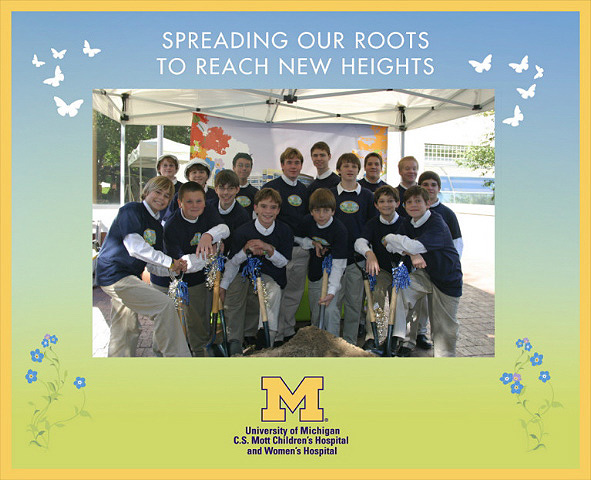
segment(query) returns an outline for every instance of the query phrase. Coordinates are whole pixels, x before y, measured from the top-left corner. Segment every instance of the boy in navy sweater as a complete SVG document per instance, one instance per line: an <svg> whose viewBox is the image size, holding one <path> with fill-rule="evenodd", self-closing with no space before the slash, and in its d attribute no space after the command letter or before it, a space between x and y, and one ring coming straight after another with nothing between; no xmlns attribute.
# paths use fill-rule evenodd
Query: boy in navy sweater
<svg viewBox="0 0 591 480"><path fill-rule="evenodd" d="M277 341L288 341L295 333L295 315L299 307L305 286L308 259L309 255L301 246L301 237L295 236L299 229L304 216L308 213L308 192L304 184L297 179L301 171L303 163L303 156L299 150L289 147L281 154L280 159L283 174L278 178L266 183L263 187L276 189L279 193L282 199L281 209L277 218L289 226L294 236L294 241L289 263L286 270L287 280L287 288L283 289L279 319Z"/></svg>
<svg viewBox="0 0 591 480"><path fill-rule="evenodd" d="M416 180L418 173L419 164L414 156L405 156L398 162L398 168L401 180L400 184L397 186L401 203L397 210L400 216L408 218L408 215L403 205L406 191L408 188L417 184Z"/></svg>
<svg viewBox="0 0 591 480"><path fill-rule="evenodd" d="M181 186L178 196L180 207L165 224L164 231L164 249L169 255L181 257L187 260L187 271L182 280L188 283L189 295L189 305L183 305L186 317L189 343L194 356L205 356L205 348L209 337L209 317L207 313L207 293L203 269L207 255L215 252L213 245L228 237L229 233L228 227L224 225L215 207L205 203L205 194L201 185L190 181ZM151 274L151 283L163 292L167 292L171 280L169 276L162 276Z"/></svg>
<svg viewBox="0 0 591 480"><path fill-rule="evenodd" d="M355 250L366 258L366 272L377 277L376 285L373 294L374 301L384 310L386 293L391 295L392 277L392 265L397 266L401 258L399 254L392 255L386 249L384 242L386 235L400 232L406 220L399 216L396 210L399 204L398 190L388 185L378 187L374 194L374 203L380 215L371 218L366 224L361 235L355 242ZM366 319L366 333L364 349L374 348L374 339L368 315ZM373 308L373 305L368 305L368 308Z"/></svg>
<svg viewBox="0 0 591 480"><path fill-rule="evenodd" d="M311 195L317 188L325 188L329 189L336 186L340 181L340 177L329 169L329 163L331 156L330 147L324 142L320 141L315 143L311 148L311 155L312 161L317 170L317 177L308 187L308 194Z"/></svg>
<svg viewBox="0 0 591 480"><path fill-rule="evenodd" d="M380 178L383 167L383 160L380 154L376 152L371 152L365 156L364 163L365 177L358 182L362 187L367 188L371 191L374 192L380 187L388 184L382 180Z"/></svg>
<svg viewBox="0 0 591 480"><path fill-rule="evenodd" d="M252 170L253 164L253 160L251 155L247 153L237 153L234 157L232 162L233 170L237 175L239 179L239 192L236 197L236 201L247 210L251 219L253 215L254 197L259 190L247 182Z"/></svg>
<svg viewBox="0 0 591 480"><path fill-rule="evenodd" d="M163 231L160 221L160 214L167 206L174 193L174 186L168 178L161 176L150 179L146 184L142 193L142 202L130 202L121 207L110 229L97 259L96 282L111 298L112 305L108 356L135 356L137 344L141 329L138 319L138 314L154 317L154 336L164 356L190 356L190 355L173 300L142 281L140 276L147 264L161 267L165 274L168 270L178 273L187 267L186 261L179 259L180 255L171 257L163 253Z"/></svg>
<svg viewBox="0 0 591 480"><path fill-rule="evenodd" d="M338 158L337 169L341 177L341 183L330 190L336 198L335 218L341 221L345 226L348 232L347 247L347 266L341 281L341 286L337 298L339 312L345 304L343 338L350 343L356 345L359 322L364 289L362 276L354 262L354 241L360 237L366 222L375 215L376 211L373 205L373 195L368 189L361 187L356 180L361 167L360 159L354 153L345 153Z"/></svg>
<svg viewBox="0 0 591 480"><path fill-rule="evenodd" d="M304 219L301 230L301 234L303 238L303 248L310 251L310 255L308 267L308 292L312 326L318 326L320 321L319 314L321 305L325 305L325 327L327 331L338 337L340 333L340 311L334 298L340 286L341 278L345 270L347 262L347 230L341 222L333 217L337 205L334 196L330 190L321 187L311 194L309 201L311 215L307 215ZM328 290L326 296L321 297L323 270L322 266L324 258L329 253L332 257L331 271L328 280Z"/></svg>
<svg viewBox="0 0 591 480"><path fill-rule="evenodd" d="M400 234L391 234L386 236L387 250L398 253L421 254L422 258L412 261L417 270L411 273L411 283L409 287L398 292L395 330L394 334L403 339L406 335L406 319L408 311L413 308L418 301L426 296L431 323L434 345L434 353L435 357L455 356L459 324L457 317L459 299L462 293L462 274L459 256L452 240L450 232L442 217L438 213L429 211L428 207L429 195L425 189L417 185L409 188L405 195L405 207L411 219Z"/></svg>
<svg viewBox="0 0 591 480"><path fill-rule="evenodd" d="M250 221L238 228L234 235L231 258L226 264L225 272L220 287L220 298L225 301L226 291L238 273L246 265L247 255L247 250L261 259L261 277L266 286L268 306L267 316L269 325L271 345L272 347L277 336L279 311L281 303L281 292L287 285L286 266L291 258L293 241L293 233L287 225L277 219L281 207L282 201L280 194L272 188L263 188L255 196L254 211L257 215L257 219ZM259 328L263 322L259 319Z"/></svg>
<svg viewBox="0 0 591 480"><path fill-rule="evenodd" d="M175 155L169 154L163 154L157 159L156 168L158 174L164 176L168 178L172 181L174 185L175 193L178 193L179 188L184 183L177 181L176 176L178 172L179 168L179 164L178 159Z"/></svg>
<svg viewBox="0 0 591 480"><path fill-rule="evenodd" d="M258 328L259 308L258 298L251 287L240 276L236 277L228 287L225 297L224 311L227 323L230 355L241 354L244 336L255 337ZM247 210L240 205L236 196L240 189L238 174L231 170L222 170L215 176L215 191L220 199L212 204L217 208L223 222L227 225L230 231L230 236L224 240L224 254L230 258L234 253L232 249L234 234L240 226L250 222L252 216L248 214Z"/></svg>

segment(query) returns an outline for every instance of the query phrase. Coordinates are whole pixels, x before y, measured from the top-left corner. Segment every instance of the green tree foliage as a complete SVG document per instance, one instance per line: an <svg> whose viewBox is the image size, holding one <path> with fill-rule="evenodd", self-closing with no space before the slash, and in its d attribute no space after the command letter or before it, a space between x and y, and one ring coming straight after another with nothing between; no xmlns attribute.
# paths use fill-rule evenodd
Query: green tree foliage
<svg viewBox="0 0 591 480"><path fill-rule="evenodd" d="M93 122L96 134L97 162L97 203L119 203L119 195L118 191L120 179L120 146L121 128L119 123L93 110ZM138 146L140 141L156 137L157 126L152 125L127 125L125 131L125 158ZM163 138L188 145L190 141L191 126L164 126ZM139 169L132 168L126 178L127 201L131 199L129 191L135 200L139 200L139 188L140 184ZM155 169L146 168L142 170L142 183L157 174ZM103 182L112 186L105 188L101 187Z"/></svg>
<svg viewBox="0 0 591 480"><path fill-rule="evenodd" d="M494 121L494 109L493 111L485 112L480 115L491 119L492 126L492 130L485 135L480 145L470 146L463 157L455 160L458 165L467 167L474 171L479 171L482 176L494 175L495 163L495 149L494 144L495 140ZM483 185L492 189L494 198L495 183L493 178L492 180L484 180Z"/></svg>

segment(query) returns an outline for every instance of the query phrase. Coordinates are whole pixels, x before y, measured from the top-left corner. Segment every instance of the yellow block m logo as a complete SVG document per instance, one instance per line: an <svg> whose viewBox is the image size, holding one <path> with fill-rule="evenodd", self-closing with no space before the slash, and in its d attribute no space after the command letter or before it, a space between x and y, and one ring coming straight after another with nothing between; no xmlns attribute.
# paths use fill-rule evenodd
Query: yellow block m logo
<svg viewBox="0 0 591 480"><path fill-rule="evenodd" d="M323 388L324 377L304 377L293 393L281 377L261 377L261 389L266 391L266 407L261 410L261 418L263 422L283 422L286 418L285 408L281 406L282 399L284 404L293 414L299 406L300 421L311 422L320 422L324 421L324 413L323 409L319 407L319 393Z"/></svg>

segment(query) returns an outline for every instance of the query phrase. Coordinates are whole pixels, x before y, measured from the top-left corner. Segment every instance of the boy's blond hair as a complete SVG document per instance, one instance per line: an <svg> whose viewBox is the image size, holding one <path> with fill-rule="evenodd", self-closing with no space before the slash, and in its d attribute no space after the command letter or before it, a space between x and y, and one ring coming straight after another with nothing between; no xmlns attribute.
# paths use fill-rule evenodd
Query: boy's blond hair
<svg viewBox="0 0 591 480"><path fill-rule="evenodd" d="M299 158L302 164L303 164L304 159L302 154L297 148L291 147L289 147L285 149L285 151L281 154L280 158L280 162L282 166L287 158L288 159L289 159L293 157Z"/></svg>
<svg viewBox="0 0 591 480"><path fill-rule="evenodd" d="M159 190L168 191L171 199L173 198L174 194L174 185L171 180L166 177L162 176L158 176L150 179L145 185L142 191L141 196L141 200L144 200L151 192Z"/></svg>
<svg viewBox="0 0 591 480"><path fill-rule="evenodd" d="M310 195L309 201L309 210L312 211L315 209L324 208L329 208L334 212L336 208L336 200L334 195L329 189L323 188L319 188Z"/></svg>
<svg viewBox="0 0 591 480"><path fill-rule="evenodd" d="M279 207L281 207L282 201L281 197L278 191L272 188L263 188L256 193L254 199L254 205L258 205L259 202L269 199L275 203L277 203Z"/></svg>
<svg viewBox="0 0 591 480"><path fill-rule="evenodd" d="M400 169L405 162L409 162L410 161L414 162L417 166L417 170L419 166L419 164L415 157L413 156L404 156L406 157L402 157L400 161L398 163L398 167L399 171Z"/></svg>
<svg viewBox="0 0 591 480"><path fill-rule="evenodd" d="M343 163L350 163L354 164L358 167L358 171L362 170L361 169L361 164L359 158L353 153L343 153L339 158L337 162L336 169L339 171Z"/></svg>

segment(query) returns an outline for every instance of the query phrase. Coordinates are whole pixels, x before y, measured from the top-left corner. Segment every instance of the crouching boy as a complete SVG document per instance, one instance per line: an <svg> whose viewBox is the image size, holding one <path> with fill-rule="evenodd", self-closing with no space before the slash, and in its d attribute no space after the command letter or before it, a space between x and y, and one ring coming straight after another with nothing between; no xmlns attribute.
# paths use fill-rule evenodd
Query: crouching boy
<svg viewBox="0 0 591 480"><path fill-rule="evenodd" d="M254 204L254 211L257 215L257 219L248 222L240 227L233 233L234 237L231 248L232 256L226 264L225 272L220 287L220 297L224 302L227 289L238 273L246 264L248 251L261 260L261 278L266 286L268 311L267 316L269 324L271 347L277 335L279 310L281 302L281 291L286 287L286 266L291 258L293 242L293 234L290 227L276 219L281 207L281 196L277 191L271 188L263 188L255 195ZM259 318L259 329L263 321Z"/></svg>
<svg viewBox="0 0 591 480"><path fill-rule="evenodd" d="M325 305L325 321L324 325L327 331L338 337L340 333L340 311L334 298L339 288L341 279L347 264L347 231L343 223L333 217L336 206L336 201L332 192L324 188L319 188L313 192L309 200L309 204L311 215L307 215L303 220L300 233L303 238L302 248L311 251L308 266L308 292L312 326L319 326L320 320L320 305ZM332 263L329 277L327 293L323 298L321 294L323 273L323 261L327 255L332 255Z"/></svg>
<svg viewBox="0 0 591 480"><path fill-rule="evenodd" d="M178 193L179 208L166 223L164 229L164 251L170 255L181 257L187 261L187 272L182 279L188 284L189 301L187 305L183 305L186 318L188 338L193 356L204 356L205 352L204 348L209 338L209 317L207 313L207 293L204 274L202 270L205 265L207 255L215 252L212 245L229 236L228 226L224 224L214 206L206 205L204 188L195 182L189 181L181 186ZM163 292L167 292L171 278L167 276L159 276L163 272L157 272L151 274L151 282ZM156 341L154 350L161 349L160 341Z"/></svg>
<svg viewBox="0 0 591 480"><path fill-rule="evenodd" d="M148 263L178 273L186 267L186 261L178 260L179 256L171 257L163 253L163 229L160 222L160 214L168 205L174 193L174 186L168 178L161 176L150 179L146 184L141 195L143 202L130 202L121 207L110 229L97 259L96 282L111 298L112 305L108 356L135 356L137 344L141 329L138 319L138 314L154 317L154 336L164 356L178 356L189 357L190 353L177 314L173 299L140 280L140 276Z"/></svg>
<svg viewBox="0 0 591 480"><path fill-rule="evenodd" d="M374 192L374 204L379 212L379 216L372 217L366 224L360 237L354 242L355 250L366 258L366 270L368 274L376 276L376 284L373 294L373 299L383 310L387 293L391 296L392 282L392 265L397 266L401 258L399 254L390 254L386 249L384 240L387 235L399 233L406 220L400 217L396 211L400 203L398 190L388 185L382 185ZM374 347L374 338L368 314L366 318L366 333L364 349L370 349ZM368 309L375 306L368 305Z"/></svg>
<svg viewBox="0 0 591 480"><path fill-rule="evenodd" d="M455 356L459 324L457 318L459 299L462 293L462 274L459 256L452 240L450 231L440 214L428 211L429 193L421 186L412 186L405 193L405 208L411 220L403 229L401 234L390 234L386 236L387 248L390 252L417 254L423 256L413 259L413 265L418 269L411 274L411 286L398 292L395 333L397 337L405 338L406 333L406 317L409 310L423 297L427 297L434 347L434 356L439 357Z"/></svg>

